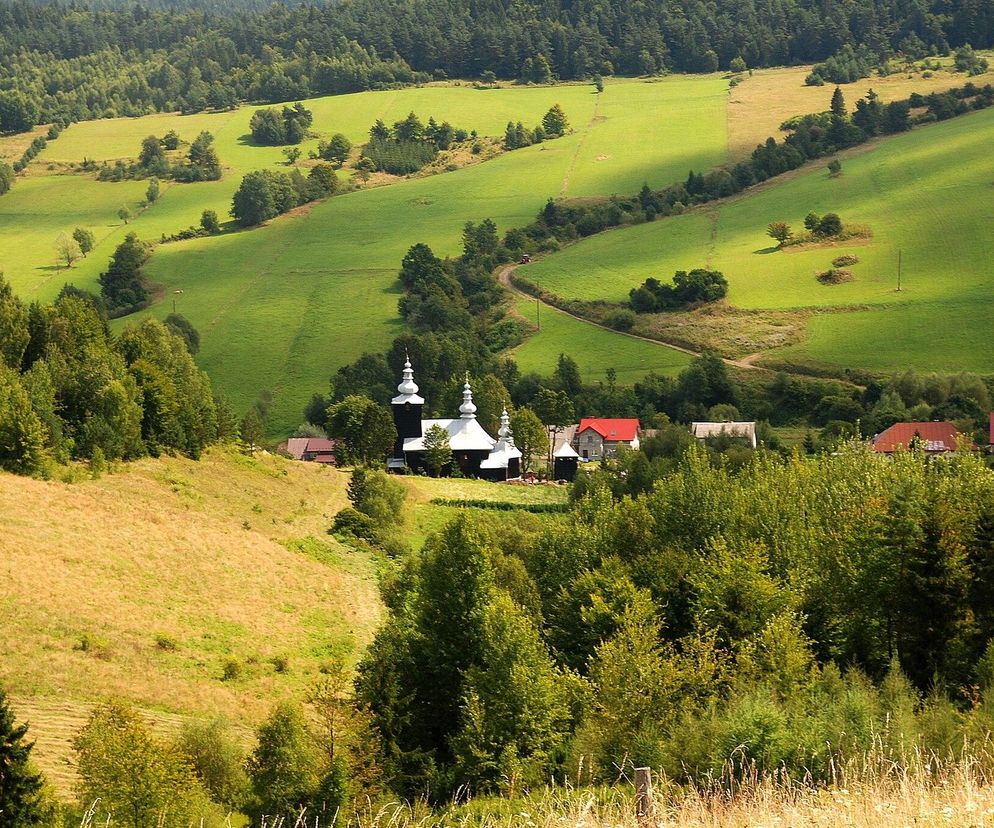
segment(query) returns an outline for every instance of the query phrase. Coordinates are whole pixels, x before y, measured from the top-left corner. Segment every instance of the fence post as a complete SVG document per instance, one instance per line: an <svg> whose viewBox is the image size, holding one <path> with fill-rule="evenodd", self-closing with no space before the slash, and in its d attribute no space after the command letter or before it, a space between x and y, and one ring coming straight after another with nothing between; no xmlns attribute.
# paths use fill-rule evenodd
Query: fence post
<svg viewBox="0 0 994 828"><path fill-rule="evenodd" d="M654 805L651 781L651 769L647 767L635 768L636 806L636 814L639 826L645 827L654 825Z"/></svg>

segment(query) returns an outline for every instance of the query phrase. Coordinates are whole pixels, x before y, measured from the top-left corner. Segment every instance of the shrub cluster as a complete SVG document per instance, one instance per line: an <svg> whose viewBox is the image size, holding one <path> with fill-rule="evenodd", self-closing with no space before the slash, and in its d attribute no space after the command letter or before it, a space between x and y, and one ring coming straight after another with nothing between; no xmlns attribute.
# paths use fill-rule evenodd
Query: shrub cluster
<svg viewBox="0 0 994 828"><path fill-rule="evenodd" d="M878 60L865 44L856 49L849 44L845 44L833 55L829 57L823 62L814 66L812 71L805 80L806 85L819 86L824 85L826 81L837 84L847 84L869 76L872 68Z"/></svg>
<svg viewBox="0 0 994 828"><path fill-rule="evenodd" d="M45 137L41 136L37 136L31 143L18 160L14 163L13 168L15 172L20 172L25 169L28 165L47 145L47 141Z"/></svg>
<svg viewBox="0 0 994 828"><path fill-rule="evenodd" d="M118 158L112 166L105 162L99 169L98 180L115 182L152 177L173 179L185 183L220 179L222 174L220 161L213 146L214 137L210 132L202 131L192 143L185 159L171 164L164 150L176 150L180 144L174 131L160 139L153 135L143 140L138 159L130 164ZM82 168L86 170L91 165L84 163Z"/></svg>
<svg viewBox="0 0 994 828"><path fill-rule="evenodd" d="M242 226L251 226L264 222L303 204L332 195L337 190L337 177L329 164L316 164L310 171L306 179L295 167L291 173L268 169L247 173L233 196L231 214Z"/></svg>
<svg viewBox="0 0 994 828"><path fill-rule="evenodd" d="M663 284L653 277L647 278L641 286L630 291L630 303L633 310L640 313L650 313L682 309L701 303L712 302L724 297L727 293L728 283L722 273L705 268L699 268L689 271L677 271L674 275L672 284Z"/></svg>
<svg viewBox="0 0 994 828"><path fill-rule="evenodd" d="M434 505L446 506L460 508L467 508L502 511L521 511L540 514L547 513L561 513L567 511L567 505L556 503L519 503L503 501L472 499L434 498L429 502Z"/></svg>
<svg viewBox="0 0 994 828"><path fill-rule="evenodd" d="M559 104L555 104L545 113L541 124L530 130L524 127L521 121L515 123L509 121L505 130L504 148L509 151L534 144L540 143L548 138L555 138L563 135L570 129L567 117Z"/></svg>
<svg viewBox="0 0 994 828"><path fill-rule="evenodd" d="M259 109L253 114L250 121L250 129L253 141L261 145L279 146L289 144L299 144L304 138L313 121L313 114L298 101L292 107L284 106L281 111L274 108Z"/></svg>
<svg viewBox="0 0 994 828"><path fill-rule="evenodd" d="M412 110L407 117L395 123L391 130L379 119L370 130L370 140L363 149L362 158L367 159L373 170L399 175L407 175L421 170L435 159L439 151L447 150L456 142L465 141L470 135L464 130L455 128L446 120L440 124L431 116L425 125Z"/></svg>

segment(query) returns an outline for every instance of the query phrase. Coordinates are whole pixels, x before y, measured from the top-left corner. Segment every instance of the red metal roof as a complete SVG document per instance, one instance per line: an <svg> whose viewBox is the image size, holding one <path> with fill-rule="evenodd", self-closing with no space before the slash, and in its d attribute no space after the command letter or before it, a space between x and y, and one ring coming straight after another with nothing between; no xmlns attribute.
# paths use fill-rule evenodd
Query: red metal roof
<svg viewBox="0 0 994 828"><path fill-rule="evenodd" d="M630 442L636 439L639 428L639 419L582 418L577 433L578 435L589 428L600 434L603 439L611 441L623 441Z"/></svg>
<svg viewBox="0 0 994 828"><path fill-rule="evenodd" d="M336 444L335 441L327 438L308 438L305 451L307 453L319 453L334 452Z"/></svg>
<svg viewBox="0 0 994 828"><path fill-rule="evenodd" d="M890 453L901 447L907 448L916 436L920 438L924 444L925 450L934 452L955 451L958 446L958 441L961 437L961 432L949 422L903 422L895 424L876 437L873 442L875 452Z"/></svg>

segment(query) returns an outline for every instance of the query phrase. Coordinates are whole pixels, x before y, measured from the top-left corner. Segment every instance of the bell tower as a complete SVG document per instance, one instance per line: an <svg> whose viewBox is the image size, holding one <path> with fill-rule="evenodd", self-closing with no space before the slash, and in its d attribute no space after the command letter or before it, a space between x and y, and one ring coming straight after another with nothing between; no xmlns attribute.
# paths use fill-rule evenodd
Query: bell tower
<svg viewBox="0 0 994 828"><path fill-rule="evenodd" d="M398 395L392 399L392 410L398 437L394 452L395 457L403 457L403 442L405 438L422 437L422 411L425 401L418 393L419 389L414 380L413 370L409 356L405 356L402 380L398 386Z"/></svg>

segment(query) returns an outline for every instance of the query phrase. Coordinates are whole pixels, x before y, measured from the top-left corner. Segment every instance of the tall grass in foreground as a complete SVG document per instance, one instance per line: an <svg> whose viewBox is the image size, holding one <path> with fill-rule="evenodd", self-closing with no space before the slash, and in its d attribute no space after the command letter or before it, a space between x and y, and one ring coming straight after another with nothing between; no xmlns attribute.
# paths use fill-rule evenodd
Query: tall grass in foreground
<svg viewBox="0 0 994 828"><path fill-rule="evenodd" d="M682 786L668 779L656 779L655 814L651 820L638 819L632 782L624 774L613 787L579 788L559 785L528 796L509 798L482 798L434 811L423 803L368 804L347 818L341 813L335 825L356 828L549 828L555 826L629 828L726 828L752 828L846 826L857 828L909 828L913 826L960 826L970 828L994 824L994 745L989 743L964 753L964 758L952 761L914 749L903 763L892 760L885 750L877 748L834 768L834 783L818 786L807 776L799 778L784 772L760 773L754 763L729 760L721 775L696 785ZM283 821L251 828L320 828L332 822L304 813L295 824Z"/></svg>

